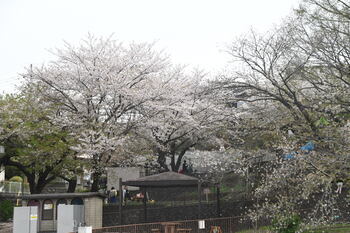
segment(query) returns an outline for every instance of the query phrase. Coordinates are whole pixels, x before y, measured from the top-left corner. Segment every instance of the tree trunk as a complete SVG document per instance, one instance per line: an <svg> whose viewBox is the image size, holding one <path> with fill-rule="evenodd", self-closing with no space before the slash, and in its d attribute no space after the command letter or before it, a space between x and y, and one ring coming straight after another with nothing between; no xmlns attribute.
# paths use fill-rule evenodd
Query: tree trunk
<svg viewBox="0 0 350 233"><path fill-rule="evenodd" d="M73 178L68 180L69 185L68 186L67 193L74 193L76 188L77 182L77 178Z"/></svg>
<svg viewBox="0 0 350 233"><path fill-rule="evenodd" d="M28 181L31 195L32 194L40 194L43 190L46 185L46 183L44 184L37 184L35 181L35 177L34 175L34 179L30 178L28 178Z"/></svg>
<svg viewBox="0 0 350 233"><path fill-rule="evenodd" d="M51 170L53 169L49 168L43 172L39 172L38 179L36 186L36 191L37 193L41 193L44 189L46 185L55 179L56 179L56 176L49 176Z"/></svg>
<svg viewBox="0 0 350 233"><path fill-rule="evenodd" d="M36 187L36 193L38 194L42 193L43 190L46 185L46 184L41 185L37 184Z"/></svg>
<svg viewBox="0 0 350 233"><path fill-rule="evenodd" d="M177 172L178 171L179 171L183 157L189 148L190 148L196 144L194 143L192 144L187 146L186 148L182 149L178 155L176 162L175 164L175 152L174 153L173 159L174 158L173 160L172 158L172 170Z"/></svg>
<svg viewBox="0 0 350 233"><path fill-rule="evenodd" d="M34 174L30 174L32 175L27 174L28 184L29 182L30 193L33 194L39 194L41 193L48 182L46 180L42 181L44 179L41 177L40 176L37 183L36 180L36 175Z"/></svg>
<svg viewBox="0 0 350 233"><path fill-rule="evenodd" d="M166 163L166 155L165 157L166 153L164 152L158 151L157 155L158 154L157 162L159 163L160 167L164 169L165 171L169 171L169 169Z"/></svg>
<svg viewBox="0 0 350 233"><path fill-rule="evenodd" d="M99 188L99 182L101 175L102 174L98 172L94 172L96 173L93 173L93 182L91 186L91 192L98 192Z"/></svg>
<svg viewBox="0 0 350 233"><path fill-rule="evenodd" d="M186 152L190 147L187 148L182 150L179 154L177 158L176 164L174 165L174 169L177 171L180 169L181 163L182 160L184 155Z"/></svg>
<svg viewBox="0 0 350 233"><path fill-rule="evenodd" d="M175 162L175 154L172 154L171 157L171 161L170 166L171 164L171 170L175 172L178 172L179 167L176 167Z"/></svg>
<svg viewBox="0 0 350 233"><path fill-rule="evenodd" d="M27 175L28 183L29 183L30 193L33 194L38 194L37 190L36 189L35 175Z"/></svg>

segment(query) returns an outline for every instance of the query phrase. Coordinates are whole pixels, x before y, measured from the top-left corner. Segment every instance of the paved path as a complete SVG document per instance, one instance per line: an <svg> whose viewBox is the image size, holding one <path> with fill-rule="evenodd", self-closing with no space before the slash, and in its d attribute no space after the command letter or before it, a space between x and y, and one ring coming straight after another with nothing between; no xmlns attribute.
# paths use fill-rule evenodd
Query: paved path
<svg viewBox="0 0 350 233"><path fill-rule="evenodd" d="M3 223L5 222L0 222L0 233L12 233L12 222L7 222Z"/></svg>

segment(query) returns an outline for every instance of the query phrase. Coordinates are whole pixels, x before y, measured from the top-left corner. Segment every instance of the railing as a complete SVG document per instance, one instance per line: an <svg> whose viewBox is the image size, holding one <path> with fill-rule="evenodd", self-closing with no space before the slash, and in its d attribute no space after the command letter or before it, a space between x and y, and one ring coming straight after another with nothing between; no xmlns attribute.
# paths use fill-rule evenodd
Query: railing
<svg viewBox="0 0 350 233"><path fill-rule="evenodd" d="M199 220L178 221L170 222L147 223L143 224L137 224L107 227L92 230L92 233L116 233L114 232L123 233L180 233L184 232L191 233L213 233L214 226L219 228L222 232L229 233L233 233L238 231L244 228L250 228L251 225L250 222L244 222L242 217L228 217L226 218L217 218L201 220L204 221L204 228L199 229Z"/></svg>
<svg viewBox="0 0 350 233"><path fill-rule="evenodd" d="M29 189L29 185L27 183L17 182L4 181L0 182L0 193L13 193L17 194L19 193L28 194L30 193Z"/></svg>

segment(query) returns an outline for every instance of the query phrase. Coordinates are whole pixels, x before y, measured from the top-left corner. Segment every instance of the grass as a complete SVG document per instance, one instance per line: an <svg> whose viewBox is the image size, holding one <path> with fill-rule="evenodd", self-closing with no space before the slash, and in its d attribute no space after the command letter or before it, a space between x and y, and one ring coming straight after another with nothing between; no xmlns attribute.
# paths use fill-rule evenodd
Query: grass
<svg viewBox="0 0 350 233"><path fill-rule="evenodd" d="M327 226L317 227L316 229L312 229L305 231L302 232L305 233L349 233L350 231L350 225L348 224L337 224L339 225ZM261 227L257 230L245 230L237 232L238 233L270 233L269 226L263 226L265 227Z"/></svg>
<svg viewBox="0 0 350 233"><path fill-rule="evenodd" d="M304 233L329 233L327 232L334 233L349 233L350 231L350 225L346 224L347 225L341 224L337 224L339 225L330 226L318 227L318 228L305 231Z"/></svg>
<svg viewBox="0 0 350 233"><path fill-rule="evenodd" d="M269 226L265 226L261 227L257 230L245 230L237 232L235 233L268 233L272 231L269 230Z"/></svg>

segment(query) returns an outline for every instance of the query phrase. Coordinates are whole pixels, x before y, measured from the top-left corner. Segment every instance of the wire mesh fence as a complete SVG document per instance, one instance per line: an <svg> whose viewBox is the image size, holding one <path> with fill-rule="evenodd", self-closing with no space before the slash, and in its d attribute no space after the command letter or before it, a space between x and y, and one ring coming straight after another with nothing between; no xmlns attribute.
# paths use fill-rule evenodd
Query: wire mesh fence
<svg viewBox="0 0 350 233"><path fill-rule="evenodd" d="M226 218L215 218L200 220L192 220L180 221L164 222L137 224L117 226L107 227L92 230L93 233L116 233L114 232L123 233L224 233L232 233L240 231L240 230L253 229L254 225L257 226L268 225L269 223L267 220L261 221L257 224L254 224L249 220L244 217L228 217Z"/></svg>
<svg viewBox="0 0 350 233"><path fill-rule="evenodd" d="M222 217L243 216L247 207L252 206L253 202L251 201L237 201L233 202L221 201L219 206L214 202L207 203L205 202L200 205L200 210L198 202L191 205L188 201L185 205L165 205L159 202L151 205L147 205L147 219L145 219L145 211L143 206L129 205L122 208L122 219L120 222L120 217L118 205L105 205L103 209L103 226L109 226L144 223L151 222L174 221L182 221L203 218L208 219Z"/></svg>
<svg viewBox="0 0 350 233"><path fill-rule="evenodd" d="M17 193L15 194L21 193L28 194L30 193L29 189L29 185L25 183L19 182L2 181L1 183L0 181L0 192L3 193Z"/></svg>

